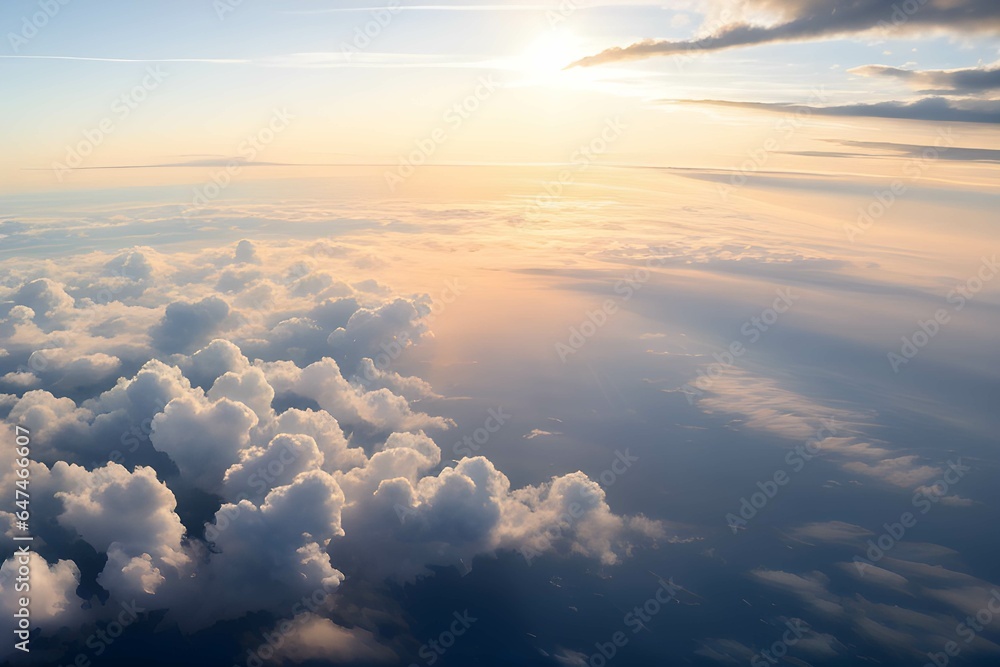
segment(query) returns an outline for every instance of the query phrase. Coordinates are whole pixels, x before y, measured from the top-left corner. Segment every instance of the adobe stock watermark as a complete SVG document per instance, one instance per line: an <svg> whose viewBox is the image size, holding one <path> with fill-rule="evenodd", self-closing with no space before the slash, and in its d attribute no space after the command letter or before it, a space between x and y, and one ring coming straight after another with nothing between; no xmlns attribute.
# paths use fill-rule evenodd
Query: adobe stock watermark
<svg viewBox="0 0 1000 667"><path fill-rule="evenodd" d="M422 645L418 651L418 656L423 660L423 664L430 666L435 664L457 641L461 637L477 622L478 618L472 616L467 608L463 613L453 612L454 619L446 630L442 631L437 637L428 641ZM420 667L419 663L411 663L409 667Z"/></svg>
<svg viewBox="0 0 1000 667"><path fill-rule="evenodd" d="M645 624L651 622L667 605L676 600L680 588L675 584L671 578L667 581L659 578L659 586L652 596L645 601L641 605L637 605L623 616L622 623L634 635L647 628ZM611 635L608 641L599 641L594 644L596 651L587 657L585 663L587 667L604 667L617 656L620 651L630 643L630 636L623 630L618 630Z"/></svg>
<svg viewBox="0 0 1000 667"><path fill-rule="evenodd" d="M746 497L740 498L740 506L736 513L730 512L724 518L728 526L734 534L747 528L748 524L777 496L781 488L790 482L791 476L802 471L808 462L817 457L822 449L822 441L837 434L837 425L835 419L821 419L821 425L814 435L804 443L798 445L787 453L784 460L786 465L790 467L790 472L782 468L775 471L771 478L755 483L759 490Z"/></svg>
<svg viewBox="0 0 1000 667"><path fill-rule="evenodd" d="M977 611L975 615L968 616L956 626L955 633L964 640L964 644L968 645L982 632L989 626L1000 612L1000 591L993 588L984 606ZM945 643L940 652L928 652L929 662L922 667L945 667L950 663L951 659L958 656L962 650L962 645L952 640Z"/></svg>
<svg viewBox="0 0 1000 667"><path fill-rule="evenodd" d="M262 311L275 303L275 297L268 293L264 295L255 295L247 306L241 306L241 310L234 314L236 328L262 325L266 319L266 314ZM289 289L294 283L310 274L313 266L301 259L291 266L287 273L274 283ZM311 253L315 256L315 250Z"/></svg>
<svg viewBox="0 0 1000 667"><path fill-rule="evenodd" d="M492 435L498 432L511 419L512 415L504 413L503 407L489 409L487 417L481 427L477 428L470 434L464 435L461 440L456 442L451 450L456 457L460 456L464 458L475 456L490 439Z"/></svg>
<svg viewBox="0 0 1000 667"><path fill-rule="evenodd" d="M467 458L474 457L490 439L492 435L500 431L513 416L504 412L502 407L494 409L492 408L487 411L487 416L482 426L477 428L470 434L464 436L453 445L452 452L456 457ZM396 502L394 508L400 523L405 524L407 519L412 515L417 514L416 510ZM463 576L470 571L467 567Z"/></svg>
<svg viewBox="0 0 1000 667"><path fill-rule="evenodd" d="M635 270L616 282L613 289L618 299L609 298L603 301L598 308L586 312L585 318L580 324L569 327L569 335L565 341L557 341L554 346L556 354L565 365L569 357L580 351L610 320L620 310L621 305L631 300L653 276L651 268L665 265L666 260L661 257L651 257L645 261L645 266ZM662 253L662 249L653 249L658 254Z"/></svg>
<svg viewBox="0 0 1000 667"><path fill-rule="evenodd" d="M557 6L546 11L546 19L548 20L550 27L554 28L567 20L580 9L580 5L572 0L561 0Z"/></svg>
<svg viewBox="0 0 1000 667"><path fill-rule="evenodd" d="M114 100L110 107L110 114L98 121L95 126L84 129L80 141L66 146L63 162L54 161L51 166L59 182L63 181L67 174L83 165L86 159L116 131L120 123L126 120L162 83L169 75L158 66L147 66L145 75L138 84Z"/></svg>
<svg viewBox="0 0 1000 667"><path fill-rule="evenodd" d="M529 544L521 546L518 551L530 566L533 559L543 554L546 548L557 540L579 520L583 517L587 508L579 502L574 501L569 504L566 511L559 515L557 523L548 526L543 534L538 536ZM639 461L638 457L631 455L628 448L624 452L616 450L616 456L610 467L601 472L597 477L600 489L605 490L611 487ZM594 502L599 496L599 491L588 486L585 490L580 492L580 499L588 503Z"/></svg>
<svg viewBox="0 0 1000 667"><path fill-rule="evenodd" d="M905 178L897 178L886 188L873 192L871 200L865 206L859 207L856 221L852 224L845 223L843 228L847 238L852 243L871 229L877 221L884 217L892 208L908 191L911 184L921 178L924 174L940 157L942 153L955 146L957 142L953 134L953 129L950 127L938 128L938 136L933 147L925 147L920 156L909 159L905 162L902 170Z"/></svg>
<svg viewBox="0 0 1000 667"><path fill-rule="evenodd" d="M903 0L902 2L894 3L891 7L893 11L887 20L885 19L881 20L877 23L877 27L884 33L907 23L923 6L927 4L928 0Z"/></svg>
<svg viewBox="0 0 1000 667"><path fill-rule="evenodd" d="M130 454L134 454L142 443L150 441L150 437L152 433L152 418L147 418L137 425L133 425L128 431L123 432L120 438L120 443ZM119 464L124 464L126 460L125 453L120 449L114 449L109 453L108 462ZM94 468L100 467L107 464L95 461L91 463Z"/></svg>
<svg viewBox="0 0 1000 667"><path fill-rule="evenodd" d="M960 312L984 288L985 284L994 279L1000 271L1000 265L994 254L991 258L983 257L976 274L950 291L946 298L947 303L952 306L951 312L947 309L941 308L936 310L931 318L917 321L917 328L911 333L900 338L902 342L898 351L890 351L887 355L888 364L895 374L899 374L902 367L908 364L941 332L942 328L952 321L952 314Z"/></svg>
<svg viewBox="0 0 1000 667"><path fill-rule="evenodd" d="M751 667L764 667L779 664L788 653L790 648L796 645L805 635L810 628L802 619L794 618L786 621L786 629L783 633L781 639L776 641L767 649L761 651L753 656L750 661Z"/></svg>
<svg viewBox="0 0 1000 667"><path fill-rule="evenodd" d="M236 11L241 6L242 6L245 0L213 0L212 6L219 20L220 21L224 21L228 15Z"/></svg>
<svg viewBox="0 0 1000 667"><path fill-rule="evenodd" d="M883 524L884 532L874 538L867 540L866 559L856 555L852 561L860 576L864 577L867 567L873 566L884 558L886 554L905 538L908 531L917 525L919 517L908 511L901 513L897 521ZM916 489L911 500L912 506L918 509L921 515L925 515L951 491L972 469L962 464L960 457L956 462L948 461L948 468L939 480L929 487L923 486Z"/></svg>
<svg viewBox="0 0 1000 667"><path fill-rule="evenodd" d="M110 621L90 635L85 642L85 646L91 651L94 658L100 657L113 645L116 640L122 636L127 628L135 623L146 610L139 607L133 599L130 603L119 602L121 609L115 620ZM67 663L65 667L89 667L92 663L90 655L86 652L80 652L74 658L72 662Z"/></svg>
<svg viewBox="0 0 1000 667"><path fill-rule="evenodd" d="M383 341L380 345L381 352L374 355L371 365L367 365L363 372L366 380L370 382L377 380L377 372L386 372L394 360L399 358L411 343L415 343L419 335L409 329L403 331L387 342ZM429 304L430 313L420 320L423 325L429 324L437 317L441 315L448 306L456 301L465 292L465 287L461 285L458 279L453 278L445 281L444 288L439 293L437 299L432 299Z"/></svg>
<svg viewBox="0 0 1000 667"><path fill-rule="evenodd" d="M25 364L19 364L15 370L0 379L17 385L26 386L39 380L50 368L50 355L56 355L72 343L62 335L58 335L51 338L48 343L54 347L34 350L29 356ZM115 269L111 271L112 282L98 290L94 299L87 299L95 305L106 306L132 282L123 269ZM93 326L104 317L96 308L85 308L81 313L78 322L87 326ZM99 467L104 464L93 461L93 467ZM9 287L23 284L19 282Z"/></svg>
<svg viewBox="0 0 1000 667"><path fill-rule="evenodd" d="M683 72L687 65L695 61L707 52L696 44L697 40L693 43L689 42L684 45L683 51L672 54L670 59L676 68L678 72ZM699 29L699 33L704 36L713 35L730 26L733 20L737 18L735 14L728 9L723 9L716 18L703 24Z"/></svg>
<svg viewBox="0 0 1000 667"><path fill-rule="evenodd" d="M362 25L355 26L353 37L350 43L341 42L341 51L347 61L352 62L355 57L369 48L373 43L393 21L394 17L402 11L401 3L397 0L389 0L384 7L373 8L370 13L370 19Z"/></svg>
<svg viewBox="0 0 1000 667"><path fill-rule="evenodd" d="M704 392L710 390L717 379L723 375L726 370L737 367L736 361L747 352L748 346L755 343L778 322L781 316L788 312L799 297L792 294L791 288L785 287L776 289L777 296L769 307L763 309L759 315L753 316L744 322L740 328L740 333L747 340L746 344L739 340L732 341L722 353L716 352L711 354L715 361L706 368L697 370L698 378L691 383L687 383L681 387L689 405L693 405L697 399L704 396Z"/></svg>
<svg viewBox="0 0 1000 667"><path fill-rule="evenodd" d="M204 184L195 188L190 207L183 210L183 217L189 220L192 213L201 210L219 197L232 183L234 178L240 174L247 165L252 164L261 152L276 140L278 136L288 128L295 117L285 109L275 109L266 124L254 133L246 137L237 147L237 157L229 160L224 167L214 170Z"/></svg>
<svg viewBox="0 0 1000 667"><path fill-rule="evenodd" d="M614 143L620 138L628 126L618 117L606 120L601 130L594 138L578 147L572 154L570 158L571 167L564 168L557 174L556 178L545 183L541 188L545 191L540 193L530 202L525 211L525 215L531 212L539 212L546 206L562 195L566 187L574 183L577 174L587 170L600 157L606 154Z"/></svg>
<svg viewBox="0 0 1000 667"><path fill-rule="evenodd" d="M36 5L40 9L29 16L25 14L22 18L20 31L16 33L12 31L7 35L10 46L14 53L19 53L21 48L34 38L61 12L62 8L69 4L73 0L39 0Z"/></svg>
<svg viewBox="0 0 1000 667"><path fill-rule="evenodd" d="M398 158L398 166L393 170L384 172L384 178L390 191L394 193L398 187L413 175L420 166L427 164L440 147L450 139L449 129L452 133L459 129L493 96L500 86L491 76L481 76L474 90L469 94L446 110L442 117L442 124L436 127L423 137L414 141L414 149Z"/></svg>
<svg viewBox="0 0 1000 667"><path fill-rule="evenodd" d="M247 485L260 495L265 495L278 481L286 468L298 460L299 454L285 442L277 453L270 453L265 460L260 461L246 481ZM238 494L234 502L230 502L223 504L214 516L216 522L205 524L205 540L209 542L215 541L221 534L227 530L241 513L240 504L243 500L251 500L249 494L244 491Z"/></svg>
<svg viewBox="0 0 1000 667"><path fill-rule="evenodd" d="M326 583L315 589L308 595L304 596L291 607L291 618L287 618L277 623L273 632L262 633L263 642L253 649L247 649L247 658L244 662L233 667L263 667L268 664L272 664L272 660L288 638L293 633L308 619L307 613L315 614L337 587L331 584L329 589Z"/></svg>
<svg viewBox="0 0 1000 667"><path fill-rule="evenodd" d="M716 189L723 202L727 201L731 192L746 185L750 176L762 170L769 162L773 154L782 150L787 141L798 131L813 114L811 105L824 102L829 98L824 86L812 89L809 100L803 105L795 106L793 112L784 114L774 123L774 131L781 134L776 137L772 136L765 139L759 147L748 151L747 156L730 175L729 184L719 184Z"/></svg>

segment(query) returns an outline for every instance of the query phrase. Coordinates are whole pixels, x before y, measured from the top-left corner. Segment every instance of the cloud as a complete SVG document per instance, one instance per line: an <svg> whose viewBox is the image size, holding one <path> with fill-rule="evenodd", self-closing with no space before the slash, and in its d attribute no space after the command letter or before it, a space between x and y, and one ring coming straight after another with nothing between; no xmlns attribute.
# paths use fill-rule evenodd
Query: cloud
<svg viewBox="0 0 1000 667"><path fill-rule="evenodd" d="M34 551L29 551L28 564L30 571L30 611L32 629L40 628L44 631L52 631L61 627L72 627L84 619L83 600L75 594L80 583L80 570L72 560L60 559L51 563ZM14 637L14 613L18 611L19 599L26 592L15 589L20 564L14 555L4 561L0 569L0 630L9 638ZM0 649L0 658L14 653L13 641L5 641Z"/></svg>
<svg viewBox="0 0 1000 667"><path fill-rule="evenodd" d="M956 625L963 616L972 616L984 608L996 588L995 584L942 566L886 557L876 566L866 566L863 578L855 563L841 562L834 565L839 574L849 577L848 581L862 585L860 590L848 589L841 594L831 591L831 578L819 571L801 574L778 570L755 569L750 576L761 583L794 595L828 617L849 624L858 635L911 656L914 660L925 659L928 651L939 652L946 642L966 635L957 633L962 625ZM972 635L963 645L962 653L980 656L984 653L1000 653L1000 647L982 637ZM845 647L834 639L813 647L820 655ZM903 605L906 598L913 600L913 608ZM883 603L876 598L884 594L889 600ZM838 590L842 588L842 581L838 581Z"/></svg>
<svg viewBox="0 0 1000 667"><path fill-rule="evenodd" d="M860 474L877 478L902 487L913 487L930 479L940 472L938 468L918 464L918 456L903 456L884 460L873 464L857 461L853 461L843 464L846 470Z"/></svg>
<svg viewBox="0 0 1000 667"><path fill-rule="evenodd" d="M250 444L250 430L258 424L258 418L246 404L223 398L216 401L191 395L173 399L152 421L151 441L154 448L167 454L177 464L183 480L209 493L218 493L221 489L224 476L230 466Z"/></svg>
<svg viewBox="0 0 1000 667"><path fill-rule="evenodd" d="M35 564L40 588L38 623L46 637L64 622L86 637L110 609L132 601L185 634L207 629L223 621L272 623L279 618L296 617L295 641L281 658L292 661L334 656L366 662L395 661L381 628L335 610L335 595L347 575L370 587L430 574L430 567L472 563L475 556L510 551L585 557L609 566L622 562L636 545L665 539L666 526L647 517L615 514L598 484L579 471L518 489L486 458L467 459L445 468L435 434L455 426L451 420L415 409L415 401L438 396L428 382L388 370L377 354L394 355L428 335L429 297L404 297L377 282L299 269L268 244L246 242L187 253L163 254L145 248L72 256L57 264L22 270L4 290L0 321L11 372L40 348L47 359L13 395L0 395L0 415L31 430L34 528L39 545L74 558ZM12 497L0 504L0 542L10 545ZM12 447L1 451L0 482L13 488ZM303 615L294 605L318 592L332 597ZM84 609L76 589L109 597ZM10 427L0 425L0 433L13 442Z"/></svg>
<svg viewBox="0 0 1000 667"><path fill-rule="evenodd" d="M314 400L322 409L328 412L341 423L375 432L408 431L420 429L447 429L455 425L449 420L412 411L407 400L385 388L368 391L363 386L353 385L344 378L336 361L326 358L301 369L290 362L263 363L261 367L269 382L278 394L293 394Z"/></svg>
<svg viewBox="0 0 1000 667"><path fill-rule="evenodd" d="M1000 100L952 100L937 96L921 98L913 101L890 101L832 106L814 106L785 103L772 103L717 100L665 100L671 104L715 106L803 115L810 114L843 117L869 117L949 122L1000 123Z"/></svg>
<svg viewBox="0 0 1000 667"><path fill-rule="evenodd" d="M929 156L940 159L960 161L1000 162L1000 150L951 146L937 146L888 142L842 140L835 142L840 145L868 150L888 151L890 157L908 157L925 159ZM868 153L812 151L810 152L796 152L792 154L822 157L886 157L887 153Z"/></svg>
<svg viewBox="0 0 1000 667"><path fill-rule="evenodd" d="M260 610L282 613L292 608L295 603L317 591L329 594L337 590L345 576L332 566L326 548L333 537L344 534L340 519L345 497L334 479L325 472L313 470L299 475L290 484L273 489L259 506L248 500L222 504L205 533L211 543L211 553L204 553L195 576L176 581L159 601L159 605L168 609L168 617L186 632L208 627L220 620L239 618L248 612ZM148 600L151 607L159 600Z"/></svg>
<svg viewBox="0 0 1000 667"><path fill-rule="evenodd" d="M792 535L796 538L803 541L813 540L823 542L857 545L863 543L864 539L871 536L871 532L859 526L839 521L831 521L827 522L816 522L803 525L792 531Z"/></svg>
<svg viewBox="0 0 1000 667"><path fill-rule="evenodd" d="M547 553L575 554L596 559L609 566L618 563L630 552L632 545L665 538L664 525L641 516L625 517L612 514L600 485L579 472L552 478L548 483L512 490L508 479L483 457L462 459L454 468L445 468L439 474L415 479L415 469L431 463L403 451L391 457L398 477L385 476L364 503L351 502L360 487L348 481L345 486L349 502L344 514L345 530L350 537L333 550L350 565L369 575L406 580L428 572L427 566L469 563L476 554L507 550L517 551L529 559ZM440 457L440 449L426 449L422 455ZM363 480L364 470L350 475ZM374 457L370 465L386 466ZM398 445L413 446L409 441Z"/></svg>
<svg viewBox="0 0 1000 667"><path fill-rule="evenodd" d="M93 471L59 462L52 468L50 481L56 498L61 501L64 509L58 518L60 524L73 530L98 551L108 553L107 563L97 582L122 599L126 599L136 590L151 594L165 581L164 572L168 567L174 570L188 563L189 557L182 549L183 526L175 511L176 503L173 493L156 478L155 470L138 467L131 473L122 466L112 463Z"/></svg>
<svg viewBox="0 0 1000 667"><path fill-rule="evenodd" d="M886 483L906 488L912 488L932 478L941 469L924 463L915 455L892 456L895 452L862 436L861 428L868 418L864 414L824 404L787 389L774 380L758 376L736 367L728 367L709 381L694 381L693 389L698 396L697 404L704 412L737 414L743 417L741 426L809 444L818 452L836 454L841 460L840 465L847 471L875 478Z"/></svg>
<svg viewBox="0 0 1000 667"><path fill-rule="evenodd" d="M967 94L972 95L1000 89L1000 65L981 66L972 68L961 68L946 70L914 70L884 65L871 64L848 69L848 73L869 77L897 79L926 93L947 94Z"/></svg>
<svg viewBox="0 0 1000 667"><path fill-rule="evenodd" d="M911 11L908 4L881 0L749 0L741 6L746 11L754 14L751 20L728 21L706 36L687 40L644 40L625 47L614 47L574 62L569 67L602 65L606 63L680 54L688 54L783 42L821 39L868 33L879 30L886 34L931 29L970 32L988 32L1000 30L1000 7L991 0L956 0L939 3L915 0ZM762 23L756 18L761 15L772 19L772 23ZM733 15L726 9L720 16L725 20Z"/></svg>
<svg viewBox="0 0 1000 667"><path fill-rule="evenodd" d="M16 306L22 306L30 311L19 311L25 316L47 331L57 328L67 320L75 306L75 301L65 290L62 285L48 278L41 278L24 284L12 296L12 301L0 305L0 313L7 317Z"/></svg>
<svg viewBox="0 0 1000 667"><path fill-rule="evenodd" d="M212 333L216 332L229 313L228 303L217 297L209 297L195 303L179 301L168 305L162 320L150 333L153 344L158 348L166 352L182 352L191 350L196 345L206 342Z"/></svg>
<svg viewBox="0 0 1000 667"><path fill-rule="evenodd" d="M75 387L87 387L116 373L121 365L121 360L117 357L102 353L84 354L75 354L68 349L38 349L28 358L28 368L35 369L34 374L40 376L46 386L61 384L64 388Z"/></svg>
<svg viewBox="0 0 1000 667"><path fill-rule="evenodd" d="M826 614L838 614L843 613L844 609L837 596L828 591L829 578L822 573L817 571L803 575L799 575L783 571L759 569L752 572L752 577L770 586L792 593L817 610Z"/></svg>
<svg viewBox="0 0 1000 667"><path fill-rule="evenodd" d="M260 261L257 255L256 248L253 242L244 239L238 243L234 254L234 260L239 263L249 263L256 264L260 262Z"/></svg>
<svg viewBox="0 0 1000 667"><path fill-rule="evenodd" d="M63 503L64 510L58 517L59 523L74 530L97 550L106 551L114 543L127 552L152 554L159 558L181 562L185 559L179 555L181 539L185 530L173 510L176 503L173 495L150 468L138 467L132 472L117 464L112 463L91 472L82 467L59 462L52 469L52 485L59 490L53 494Z"/></svg>
<svg viewBox="0 0 1000 667"><path fill-rule="evenodd" d="M327 339L330 346L346 360L349 368L355 365L365 357L387 356L391 359L398 357L405 349L418 341L427 330L426 325L420 320L430 314L430 309L425 301L410 301L403 299L397 299L376 308L362 308L353 313L345 325L332 332Z"/></svg>
<svg viewBox="0 0 1000 667"><path fill-rule="evenodd" d="M536 428L532 430L523 436L524 439L529 440L535 439L540 437L551 436L555 436L562 435L561 433L548 431Z"/></svg>
<svg viewBox="0 0 1000 667"><path fill-rule="evenodd" d="M386 647L378 643L372 633L362 628L347 628L337 625L327 618L310 613L304 613L290 620L291 629L285 636L285 640L276 652L274 658L275 662L286 661L300 663L315 660L340 664L362 662L366 664L388 664L398 661L396 654Z"/></svg>

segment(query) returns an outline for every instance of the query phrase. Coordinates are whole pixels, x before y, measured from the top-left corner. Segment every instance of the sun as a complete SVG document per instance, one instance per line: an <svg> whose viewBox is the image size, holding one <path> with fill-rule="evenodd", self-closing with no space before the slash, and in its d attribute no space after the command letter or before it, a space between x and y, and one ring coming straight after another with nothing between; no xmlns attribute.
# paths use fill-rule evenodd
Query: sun
<svg viewBox="0 0 1000 667"><path fill-rule="evenodd" d="M544 34L531 43L519 59L522 69L539 76L546 77L554 76L563 71L566 66L575 60L575 55L579 49L579 39L571 33L562 31L552 31Z"/></svg>

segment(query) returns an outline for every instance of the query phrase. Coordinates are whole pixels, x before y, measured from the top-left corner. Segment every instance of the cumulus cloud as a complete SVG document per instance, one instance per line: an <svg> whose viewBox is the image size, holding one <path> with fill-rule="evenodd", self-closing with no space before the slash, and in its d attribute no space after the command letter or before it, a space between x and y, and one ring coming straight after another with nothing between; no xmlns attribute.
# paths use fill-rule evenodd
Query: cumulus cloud
<svg viewBox="0 0 1000 667"><path fill-rule="evenodd" d="M277 612L288 609L299 599L315 590L336 591L345 576L332 566L326 549L333 537L345 534L340 524L344 495L334 479L325 472L315 470L299 474L290 484L273 489L259 506L248 500L223 504L205 533L212 543L212 554L199 570L196 582L187 581L180 587L186 594L170 606L171 614L184 629L205 627L221 619L238 618L249 611L264 609Z"/></svg>
<svg viewBox="0 0 1000 667"><path fill-rule="evenodd" d="M153 278L155 270L153 262L149 256L156 253L149 248L132 248L116 256L105 264L105 268L112 276L135 282L147 281Z"/></svg>
<svg viewBox="0 0 1000 667"><path fill-rule="evenodd" d="M225 473L231 464L250 443L250 430L257 425L258 419L251 409L244 404L223 398L216 401L192 396L175 398L153 419L151 441L156 449L165 453L176 463L184 480L209 493L220 491Z"/></svg>
<svg viewBox="0 0 1000 667"><path fill-rule="evenodd" d="M58 348L37 350L29 357L27 365L48 386L59 382L65 387L85 387L111 376L119 370L122 361L117 357L103 353L77 355L68 350Z"/></svg>
<svg viewBox="0 0 1000 667"><path fill-rule="evenodd" d="M166 352L180 352L189 351L195 346L205 342L220 326L229 313L229 305L219 297L208 297L196 303L180 301L168 305L162 320L150 333L153 344L158 348Z"/></svg>
<svg viewBox="0 0 1000 667"><path fill-rule="evenodd" d="M362 571L405 579L427 572L427 565L450 565L470 561L474 555L504 549L520 552L527 560L546 553L580 554L611 566L630 553L632 545L665 538L664 526L640 516L624 517L612 514L601 487L582 473L563 475L541 485L512 490L508 479L483 457L463 459L454 467L414 481L414 472L434 462L427 458L441 455L433 443L409 441L395 444L419 448L416 453L394 452L391 459L371 463L403 474L382 479L364 503L350 503L344 513L345 529L351 537L333 550ZM354 490L373 486L365 471L360 471L344 482L350 502Z"/></svg>
<svg viewBox="0 0 1000 667"><path fill-rule="evenodd" d="M72 560L59 559L52 564L32 550L27 558L31 574L31 615L32 627L50 630L75 624L84 618L83 607L84 601L77 596L76 591L80 581L80 570ZM17 571L20 565L16 556L10 556L0 567L0 626L8 637L13 637L13 614L18 610L18 600L24 594L15 590ZM12 651L11 642L4 642L0 652L0 657Z"/></svg>
<svg viewBox="0 0 1000 667"><path fill-rule="evenodd" d="M245 239L238 242L234 255L234 261L241 263L259 263L260 261L257 254L256 248L253 242Z"/></svg>
<svg viewBox="0 0 1000 667"><path fill-rule="evenodd" d="M184 529L174 510L176 504L173 494L157 477L153 469L138 467L132 472L117 464L112 463L91 472L82 467L59 462L52 469L52 485L59 490L53 495L63 503L64 511L57 517L60 524L73 529L97 550L106 552L113 543L127 553L141 554L147 553L177 565L185 560L180 553L180 544Z"/></svg>
<svg viewBox="0 0 1000 667"><path fill-rule="evenodd" d="M328 412L341 423L383 432L404 431L433 428L446 429L454 425L449 420L414 412L406 399L384 388L367 391L364 387L351 384L343 375L336 361L327 358L301 369L290 362L264 363L261 367L269 382L278 394L293 394L314 400L322 409Z"/></svg>
<svg viewBox="0 0 1000 667"><path fill-rule="evenodd" d="M31 431L33 502L39 541L58 551L78 539L98 553L102 566L64 560L37 561L39 625L46 633L62 624L94 625L106 606L134 601L145 609L163 611L163 623L189 633L255 614L295 618L294 641L280 656L288 662L340 655L344 661L394 662L374 625L356 626L333 613L335 596L347 574L374 582L411 580L436 565L470 564L476 555L508 550L528 554L576 554L612 566L628 556L634 545L664 539L664 525L644 517L614 514L598 484L579 471L518 489L489 461L478 457L444 468L435 435L454 426L452 420L415 410L412 401L437 396L429 382L390 371L379 355L392 359L430 333L425 319L431 309L427 297L400 297L378 283L355 280L349 283L271 263L266 247L248 243L175 257L138 247L111 255L92 253L52 268L60 277L22 279L4 295L0 318L6 348L26 362L41 340L45 361L27 372L12 370L6 380L19 393L0 396L0 413ZM109 593L107 605L85 608L76 587ZM294 605L319 591L325 601L300 614ZM10 543L10 500L0 505L5 544ZM257 309L260 318L232 318L237 310ZM4 465L0 481L11 482L13 466Z"/></svg>
<svg viewBox="0 0 1000 667"><path fill-rule="evenodd" d="M430 307L424 301L410 301L403 299L396 299L390 302L373 309L363 308L355 312L344 326L337 329L330 334L327 342L351 365L359 363L363 358L384 355L395 358L427 332L427 326L420 320L430 314Z"/></svg>
<svg viewBox="0 0 1000 667"><path fill-rule="evenodd" d="M24 284L13 294L11 300L0 305L0 314L7 318L18 305L28 310L19 311L18 317L23 320L28 318L48 332L66 322L75 306L75 300L67 293L62 285L48 278L40 278Z"/></svg>
<svg viewBox="0 0 1000 667"><path fill-rule="evenodd" d="M653 57L721 50L780 42L822 39L880 31L886 35L931 29L971 32L994 32L1000 30L1000 7L991 0L956 0L949 2L922 2L902 3L891 0L750 0L739 7L749 18L734 19L734 14L727 9L718 14L724 23L707 35L689 40L644 40L625 47L614 47L574 62L570 66L588 66Z"/></svg>

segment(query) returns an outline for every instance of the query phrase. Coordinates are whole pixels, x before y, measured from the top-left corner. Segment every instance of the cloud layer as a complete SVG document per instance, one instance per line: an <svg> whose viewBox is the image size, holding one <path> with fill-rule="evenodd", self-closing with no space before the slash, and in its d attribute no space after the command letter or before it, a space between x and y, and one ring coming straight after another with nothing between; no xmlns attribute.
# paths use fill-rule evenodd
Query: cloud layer
<svg viewBox="0 0 1000 667"><path fill-rule="evenodd" d="M476 555L502 552L577 554L610 566L621 561L636 542L653 542L666 536L658 522L613 513L600 486L578 471L518 490L487 458L466 458L447 468L433 436L451 429L452 421L417 411L405 395L434 395L428 384L375 366L371 356L389 342L404 349L427 332L428 298L399 296L372 282L353 288L327 274L272 261L265 249L245 241L235 247L172 257L141 247L109 257L96 253L12 284L0 298L0 325L8 330L6 393L0 396L3 417L32 431L32 480L38 535L50 557L35 556L35 622L45 632L72 625L96 623L121 603L164 612L164 623L188 634L259 612L294 618L295 646L285 649L288 660L304 660L320 655L389 662L396 654L380 640L377 627L346 627L331 615L337 591L349 575L376 584L432 574L429 567L469 564ZM74 560L56 557L77 539L107 560L89 583ZM78 596L80 583L105 590L111 597L101 603ZM325 601L307 612L294 606L319 591ZM6 450L3 481L13 485L12 453ZM1 519L9 526L13 508L5 505ZM106 355L109 341L130 341ZM3 600L12 582L0 577ZM8 575L16 565L12 558L2 565Z"/></svg>

